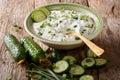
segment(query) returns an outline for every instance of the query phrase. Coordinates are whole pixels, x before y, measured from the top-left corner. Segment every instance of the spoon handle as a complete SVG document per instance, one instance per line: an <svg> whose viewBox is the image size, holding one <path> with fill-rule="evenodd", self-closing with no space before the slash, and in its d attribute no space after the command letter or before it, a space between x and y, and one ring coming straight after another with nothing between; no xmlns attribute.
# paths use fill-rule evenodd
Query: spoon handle
<svg viewBox="0 0 120 80"><path fill-rule="evenodd" d="M81 35L82 34L75 33L76 35L77 36L86 43L87 46L98 56L102 55L104 51L103 49L99 47L91 41Z"/></svg>

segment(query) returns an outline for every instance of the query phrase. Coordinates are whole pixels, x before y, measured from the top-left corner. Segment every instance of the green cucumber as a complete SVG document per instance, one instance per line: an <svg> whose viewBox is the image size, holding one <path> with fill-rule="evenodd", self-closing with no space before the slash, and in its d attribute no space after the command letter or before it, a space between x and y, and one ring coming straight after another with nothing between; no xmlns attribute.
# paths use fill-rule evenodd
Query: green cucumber
<svg viewBox="0 0 120 80"><path fill-rule="evenodd" d="M69 64L72 65L76 63L76 59L72 56L64 56L63 59L64 60L68 61Z"/></svg>
<svg viewBox="0 0 120 80"><path fill-rule="evenodd" d="M50 15L50 11L46 8L45 7L41 7L37 10L41 10L40 11L44 12L47 17Z"/></svg>
<svg viewBox="0 0 120 80"><path fill-rule="evenodd" d="M99 67L103 66L107 64L107 60L102 58L97 58L95 59L96 63L95 65L98 67Z"/></svg>
<svg viewBox="0 0 120 80"><path fill-rule="evenodd" d="M54 49L51 55L51 59L53 63L57 62L57 61L62 59L63 58L63 54L61 54L62 52L60 50Z"/></svg>
<svg viewBox="0 0 120 80"><path fill-rule="evenodd" d="M91 75L84 75L80 77L79 80L94 80L94 77Z"/></svg>
<svg viewBox="0 0 120 80"><path fill-rule="evenodd" d="M94 57L94 58L98 56L93 52L93 51L89 49L87 53L87 56L90 57Z"/></svg>
<svg viewBox="0 0 120 80"><path fill-rule="evenodd" d="M36 10L32 12L31 17L33 21L38 22L39 22L46 19L47 18L45 14L43 14L45 13L39 10Z"/></svg>
<svg viewBox="0 0 120 80"><path fill-rule="evenodd" d="M84 74L85 71L84 68L78 65L73 65L75 66L72 66L69 72L71 75L75 75L75 76Z"/></svg>
<svg viewBox="0 0 120 80"><path fill-rule="evenodd" d="M11 34L9 34L5 36L4 41L5 44L7 48L10 52L12 56L15 60L15 61L19 62L20 60L24 60L26 56L24 47L23 47L17 39L16 37Z"/></svg>
<svg viewBox="0 0 120 80"><path fill-rule="evenodd" d="M21 42L24 47L28 52L32 61L36 63L39 63L40 58L44 58L45 56L45 52L43 50L38 44L28 37L23 37L21 40Z"/></svg>
<svg viewBox="0 0 120 80"><path fill-rule="evenodd" d="M61 73L65 71L69 68L69 65L67 61L61 60L59 61L57 61L53 66L53 71L56 73Z"/></svg>
<svg viewBox="0 0 120 80"><path fill-rule="evenodd" d="M81 65L85 68L89 68L94 66L95 65L95 61L94 58L86 57L88 58L84 58L81 62Z"/></svg>

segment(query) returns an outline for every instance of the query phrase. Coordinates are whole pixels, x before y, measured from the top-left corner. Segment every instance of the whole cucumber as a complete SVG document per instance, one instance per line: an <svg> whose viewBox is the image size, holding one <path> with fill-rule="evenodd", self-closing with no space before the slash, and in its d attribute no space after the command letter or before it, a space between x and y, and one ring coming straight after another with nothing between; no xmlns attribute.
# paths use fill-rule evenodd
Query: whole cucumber
<svg viewBox="0 0 120 80"><path fill-rule="evenodd" d="M17 39L16 37L11 34L9 34L5 36L4 41L5 44L7 48L10 52L12 56L15 60L15 61L19 62L17 61L24 60L26 56L24 47L23 47Z"/></svg>
<svg viewBox="0 0 120 80"><path fill-rule="evenodd" d="M40 58L45 58L45 52L43 50L38 44L28 37L23 37L21 40L21 42L24 47L28 52L32 61L36 63L39 63Z"/></svg>

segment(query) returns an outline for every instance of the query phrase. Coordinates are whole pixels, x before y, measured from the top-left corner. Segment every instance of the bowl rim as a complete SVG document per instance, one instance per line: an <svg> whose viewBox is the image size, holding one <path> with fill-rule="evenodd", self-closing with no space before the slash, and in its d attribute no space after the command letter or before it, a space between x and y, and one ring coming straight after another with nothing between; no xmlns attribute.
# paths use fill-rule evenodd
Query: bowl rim
<svg viewBox="0 0 120 80"><path fill-rule="evenodd" d="M89 35L92 37L87 39L91 40L94 39L96 36L100 34L101 31L102 33L103 26L103 22L102 17L99 15L100 14L91 8L80 4L72 3L52 3L54 4L50 4L38 7L38 8L36 8L29 13L28 14L25 18L24 21L24 27L28 34L37 39L44 43L46 43L58 45L73 45L82 43L82 40L72 41L67 41L63 42L48 40L49 39L44 39L40 37L38 37L31 32L28 28L27 25L28 27L27 22L27 21L33 11L37 9L41 7L57 6L66 5L78 7L80 7L86 10L90 10L88 11L90 12L96 16L100 24L100 26L98 31L95 35L94 33L94 37L93 35Z"/></svg>

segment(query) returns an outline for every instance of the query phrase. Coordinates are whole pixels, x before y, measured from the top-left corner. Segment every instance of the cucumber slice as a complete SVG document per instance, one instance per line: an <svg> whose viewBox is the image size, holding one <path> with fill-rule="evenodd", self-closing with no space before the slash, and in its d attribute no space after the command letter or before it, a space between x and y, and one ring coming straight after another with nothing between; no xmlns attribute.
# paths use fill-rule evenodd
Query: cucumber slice
<svg viewBox="0 0 120 80"><path fill-rule="evenodd" d="M89 49L87 53L87 56L90 57L94 57L94 58L98 56L93 52L93 51Z"/></svg>
<svg viewBox="0 0 120 80"><path fill-rule="evenodd" d="M76 59L72 56L64 56L63 60L68 61L69 64L71 65L75 63L76 61Z"/></svg>
<svg viewBox="0 0 120 80"><path fill-rule="evenodd" d="M103 66L107 64L107 60L102 58L97 58L95 59L96 63L95 65L99 67Z"/></svg>
<svg viewBox="0 0 120 80"><path fill-rule="evenodd" d="M80 75L84 74L85 71L84 68L78 65L74 65L73 68L72 66L69 72L71 75L77 75L75 76Z"/></svg>
<svg viewBox="0 0 120 80"><path fill-rule="evenodd" d="M85 68L89 68L94 66L95 65L95 61L94 58L86 57L88 58L86 58L81 61L81 65Z"/></svg>
<svg viewBox="0 0 120 80"><path fill-rule="evenodd" d="M53 69L54 72L57 73L61 73L67 70L69 66L68 62L63 60L59 60L61 61L58 61L54 64Z"/></svg>
<svg viewBox="0 0 120 80"><path fill-rule="evenodd" d="M84 75L80 77L79 80L94 80L93 76L91 75Z"/></svg>
<svg viewBox="0 0 120 80"><path fill-rule="evenodd" d="M32 12L31 17L33 21L38 22L46 19L47 17L46 16L43 12L39 10L36 10Z"/></svg>
<svg viewBox="0 0 120 80"><path fill-rule="evenodd" d="M44 7L40 7L39 10L43 12L44 12L47 17L50 15L50 11L48 9Z"/></svg>

